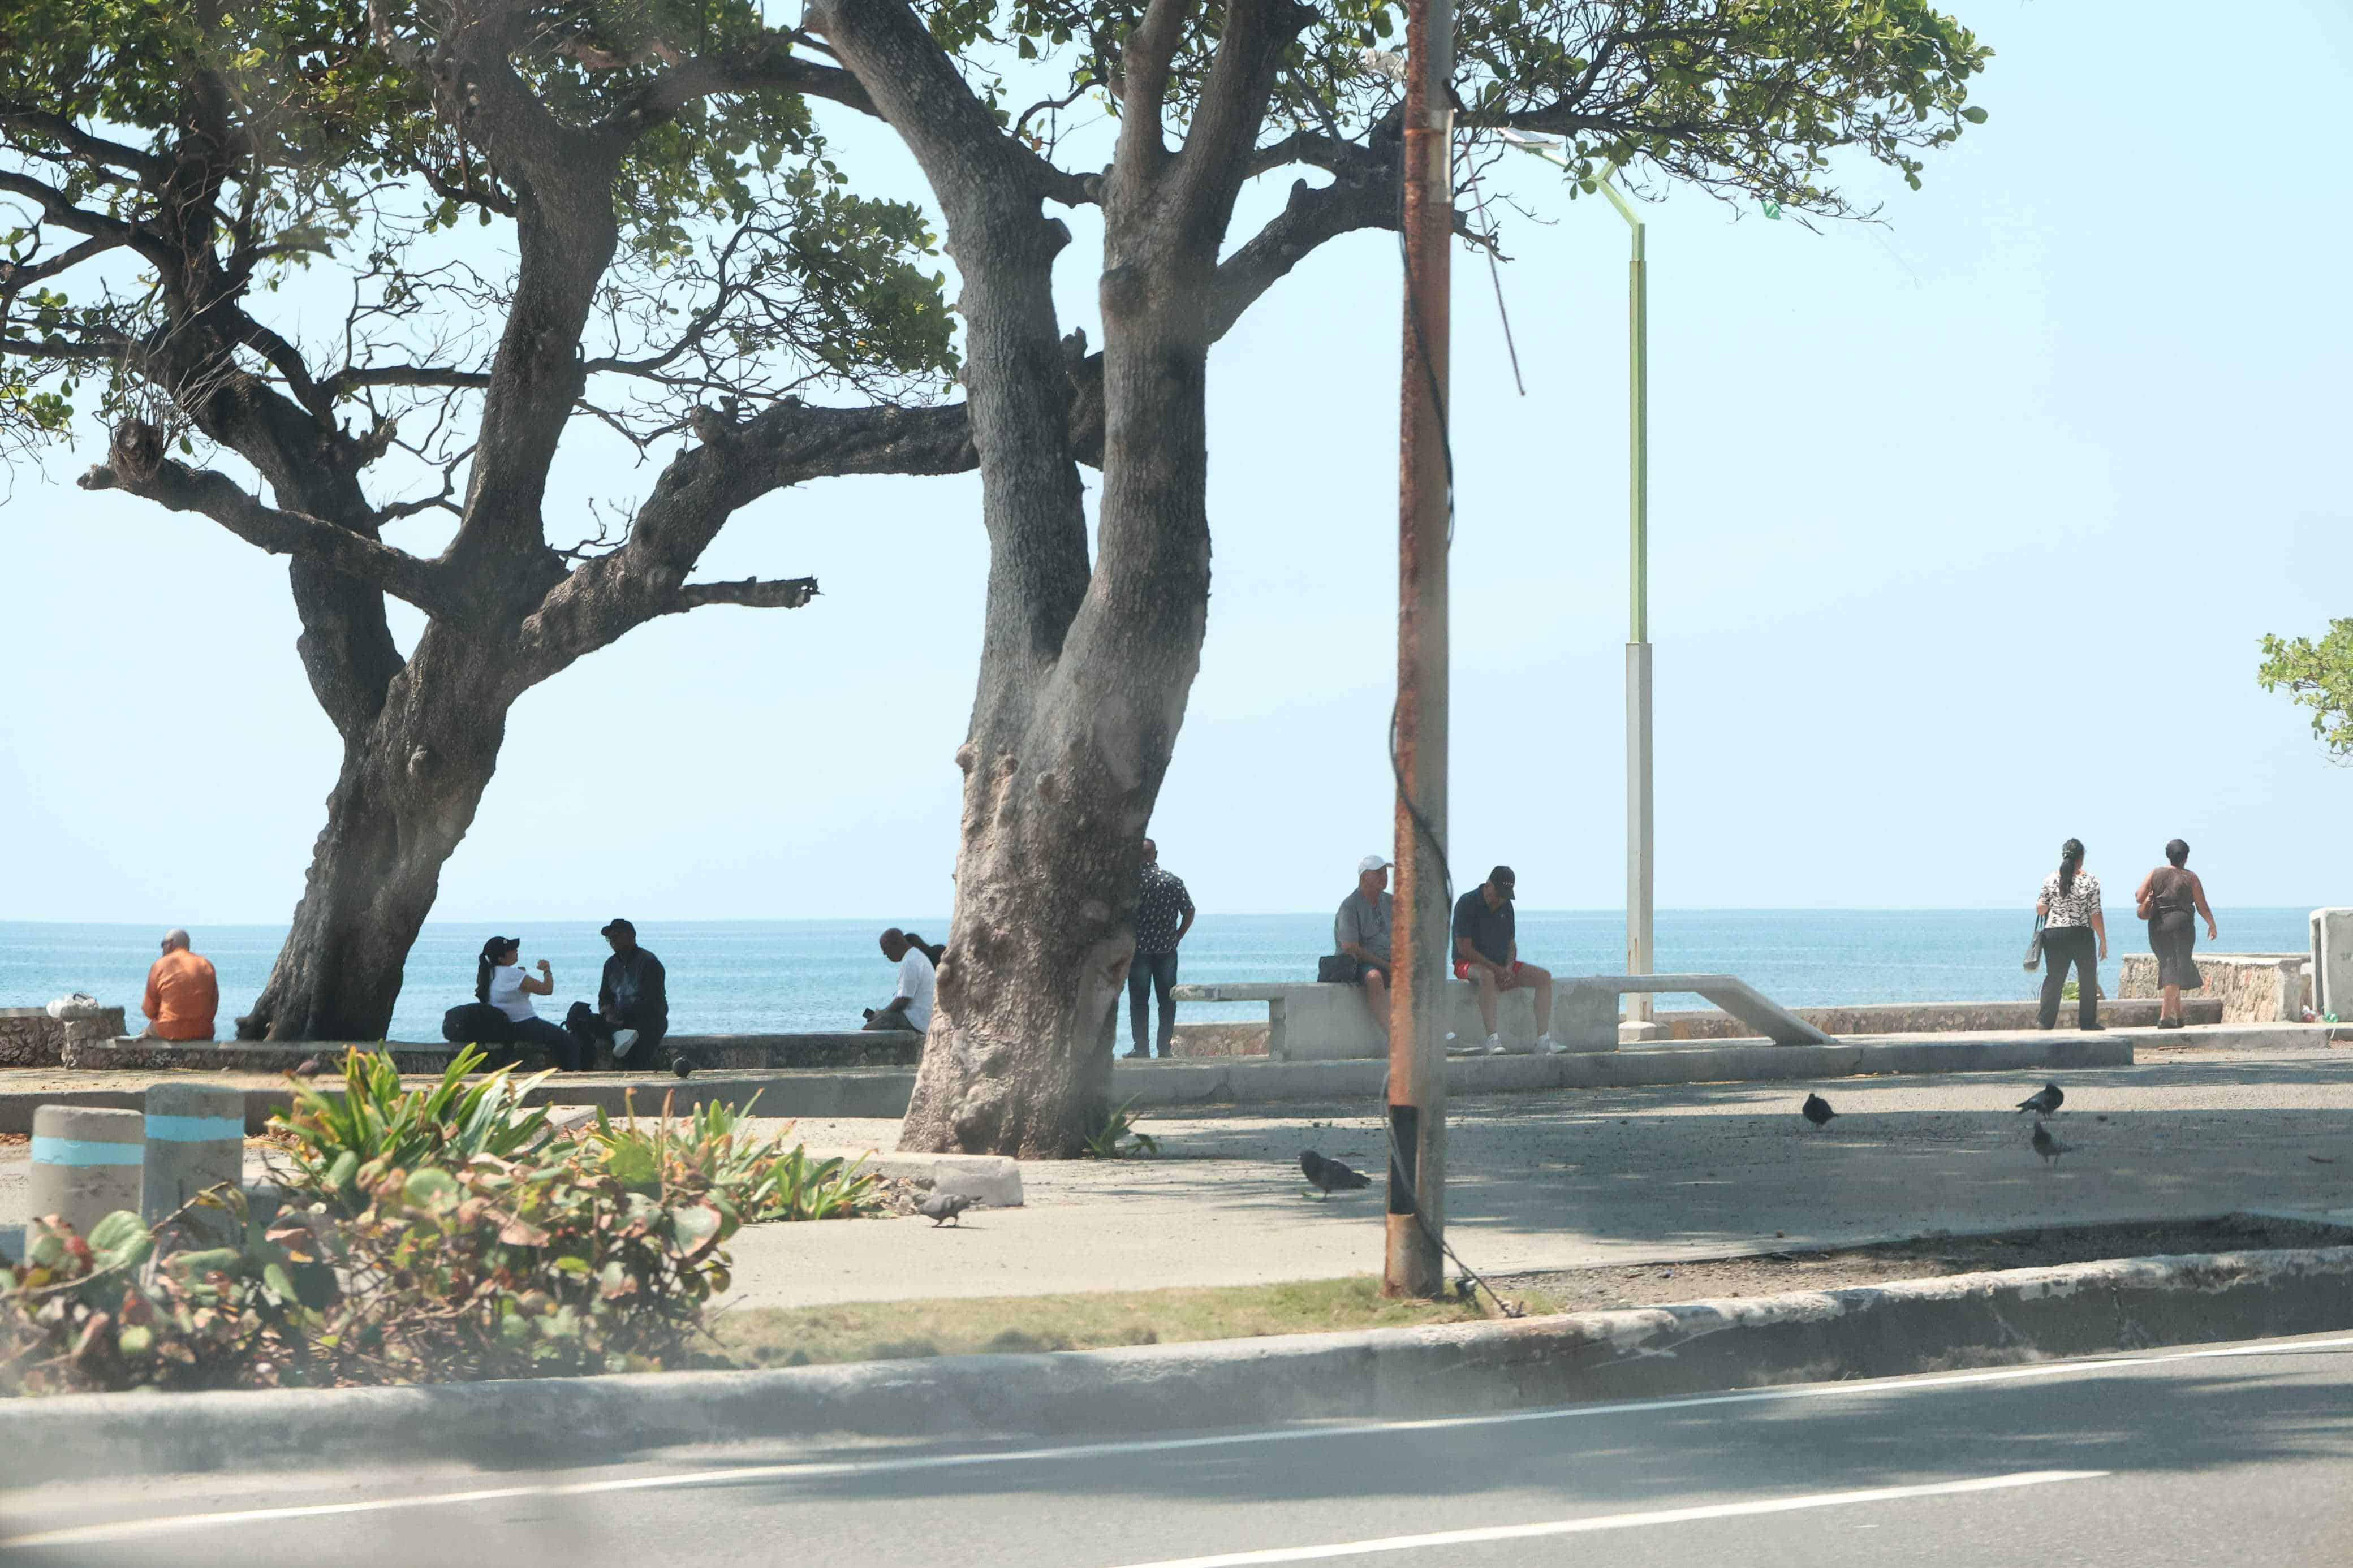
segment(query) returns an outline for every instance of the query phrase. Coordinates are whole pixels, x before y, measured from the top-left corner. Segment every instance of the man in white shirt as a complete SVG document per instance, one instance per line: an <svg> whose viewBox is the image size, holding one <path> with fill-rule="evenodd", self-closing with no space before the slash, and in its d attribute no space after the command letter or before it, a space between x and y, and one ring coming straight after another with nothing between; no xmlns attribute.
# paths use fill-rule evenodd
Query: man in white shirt
<svg viewBox="0 0 2353 1568"><path fill-rule="evenodd" d="M912 942L905 932L894 927L882 932L879 943L885 958L899 966L895 996L884 1008L868 1013L867 1029L911 1029L920 1034L927 1031L933 1011L935 983L934 966L927 951Z"/></svg>

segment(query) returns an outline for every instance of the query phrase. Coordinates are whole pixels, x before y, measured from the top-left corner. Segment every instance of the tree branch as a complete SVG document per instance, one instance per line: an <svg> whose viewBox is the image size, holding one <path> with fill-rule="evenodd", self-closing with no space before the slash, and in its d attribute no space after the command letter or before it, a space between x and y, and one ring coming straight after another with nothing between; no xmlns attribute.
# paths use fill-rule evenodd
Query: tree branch
<svg viewBox="0 0 2353 1568"><path fill-rule="evenodd" d="M684 584L675 591L674 603L661 613L674 613L713 605L728 605L759 608L797 608L804 606L819 592L815 577L777 580L746 579L735 582Z"/></svg>
<svg viewBox="0 0 2353 1568"><path fill-rule="evenodd" d="M1003 129L904 0L811 0L803 24L807 30L823 35L854 74L879 112L907 143L952 218L960 195L997 184L1071 206L1095 204L1100 178L1067 174Z"/></svg>
<svg viewBox="0 0 2353 1568"><path fill-rule="evenodd" d="M89 163L120 170L146 181L159 178L168 172L168 162L133 147L87 132L65 117L47 110L16 108L0 108L0 128L20 130L50 139Z"/></svg>
<svg viewBox="0 0 2353 1568"><path fill-rule="evenodd" d="M174 510L198 512L269 553L293 556L375 586L438 616L462 614L461 605L443 567L309 514L267 507L224 474L193 468L164 457L163 433L142 420L132 419L116 427L106 464L91 468L78 482L84 490L121 489Z"/></svg>
<svg viewBox="0 0 2353 1568"><path fill-rule="evenodd" d="M1164 116L1166 92L1176 54L1182 44L1185 28L1193 15L1196 0L1151 0L1144 17L1122 43L1119 79L1121 121L1115 157L1119 165L1148 175L1166 155ZM1255 0L1239 0L1242 4L1255 4Z"/></svg>
<svg viewBox="0 0 2353 1568"><path fill-rule="evenodd" d="M789 36L773 33L755 47L729 53L695 57L661 74L638 93L629 107L607 119L606 128L633 135L649 126L669 120L686 105L705 96L784 91L830 100L880 120L883 116L870 94L851 72L838 67L817 64L786 52Z"/></svg>

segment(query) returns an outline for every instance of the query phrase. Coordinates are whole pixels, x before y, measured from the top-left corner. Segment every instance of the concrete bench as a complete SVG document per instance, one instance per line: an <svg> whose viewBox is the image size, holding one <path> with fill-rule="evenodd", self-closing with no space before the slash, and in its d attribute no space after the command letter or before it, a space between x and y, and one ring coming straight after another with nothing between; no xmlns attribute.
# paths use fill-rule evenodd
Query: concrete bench
<svg viewBox="0 0 2353 1568"><path fill-rule="evenodd" d="M1179 984L1171 994L1180 1002L1265 1003L1270 1016L1269 1055L1273 1059L1311 1060L1375 1058L1387 1053L1387 1036L1372 1016L1361 985L1316 983ZM1523 990L1504 994L1498 1000L1498 1031L1509 1048L1531 1050L1536 1037L1532 993ZM1473 989L1468 983L1448 980L1448 1028L1461 1042L1478 1042L1484 1036ZM1616 1047L1614 1031L1608 1044L1577 1047L1608 1051Z"/></svg>
<svg viewBox="0 0 2353 1568"><path fill-rule="evenodd" d="M1556 976L1551 1033L1558 1043L1577 1053L1610 1052L1618 1048L1619 995L1627 992L1696 994L1777 1044L1831 1044L1831 1037L1777 1005L1735 977L1718 973L1634 976ZM1172 994L1180 1002L1265 1003L1270 1013L1269 1055L1275 1059L1307 1060L1379 1057L1387 1051L1387 1037L1370 1014L1361 985L1316 983L1181 984ZM1498 997L1497 1030L1509 1049L1532 1050L1536 1035L1533 992L1521 988ZM1465 981L1447 981L1447 1028L1462 1043L1484 1037L1474 991Z"/></svg>

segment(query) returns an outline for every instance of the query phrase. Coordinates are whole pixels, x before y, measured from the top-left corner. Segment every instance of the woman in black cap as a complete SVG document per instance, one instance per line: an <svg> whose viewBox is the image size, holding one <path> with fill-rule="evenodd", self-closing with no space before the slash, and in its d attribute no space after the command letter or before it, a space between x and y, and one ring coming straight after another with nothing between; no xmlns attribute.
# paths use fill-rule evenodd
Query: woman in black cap
<svg viewBox="0 0 2353 1568"><path fill-rule="evenodd" d="M516 1043L536 1045L552 1052L564 1070L580 1070L582 1056L579 1041L557 1025L538 1016L530 997L553 994L552 968L545 959L537 962L538 978L533 978L520 964L520 939L494 936L486 942L478 958L478 974L475 993L478 1002L495 1008L509 1019Z"/></svg>
<svg viewBox="0 0 2353 1568"><path fill-rule="evenodd" d="M2158 956L2161 995L2160 1028L2182 1028L2181 991L2202 988L2202 977L2193 959L2196 917L2205 919L2209 942L2216 940L2219 931L2198 875L2185 868L2189 846L2178 837L2164 847L2168 865L2150 871L2135 893L2138 912L2147 922L2150 949Z"/></svg>

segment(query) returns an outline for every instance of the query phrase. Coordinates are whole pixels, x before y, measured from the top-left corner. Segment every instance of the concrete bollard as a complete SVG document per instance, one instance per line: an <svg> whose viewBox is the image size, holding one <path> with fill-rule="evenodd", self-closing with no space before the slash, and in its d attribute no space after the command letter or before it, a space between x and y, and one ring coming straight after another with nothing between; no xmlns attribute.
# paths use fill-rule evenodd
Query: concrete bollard
<svg viewBox="0 0 2353 1568"><path fill-rule="evenodd" d="M30 1211L35 1219L56 1214L86 1237L100 1219L119 1210L139 1213L144 1157L143 1118L138 1110L41 1105L35 1111L27 1185ZM35 1231L27 1225L26 1244L29 1249Z"/></svg>
<svg viewBox="0 0 2353 1568"><path fill-rule="evenodd" d="M2310 916L2310 952L2315 1011L2322 1016L2333 1014L2341 1021L2353 1019L2353 909L2330 908L2313 910Z"/></svg>
<svg viewBox="0 0 2353 1568"><path fill-rule="evenodd" d="M152 1226L206 1188L221 1184L241 1185L244 1164L245 1109L242 1090L223 1086L180 1082L153 1084L145 1096L143 1215ZM192 1227L205 1233L225 1230L223 1215L206 1214Z"/></svg>

